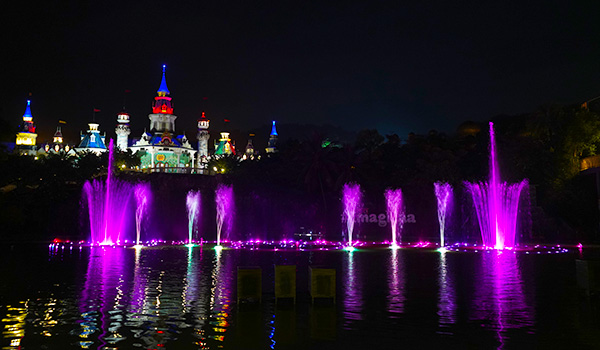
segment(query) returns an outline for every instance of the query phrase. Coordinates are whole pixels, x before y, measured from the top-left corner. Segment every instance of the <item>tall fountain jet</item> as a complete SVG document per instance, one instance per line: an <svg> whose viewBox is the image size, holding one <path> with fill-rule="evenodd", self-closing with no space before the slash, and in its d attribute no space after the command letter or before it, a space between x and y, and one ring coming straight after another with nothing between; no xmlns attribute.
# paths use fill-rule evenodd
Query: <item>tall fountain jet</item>
<svg viewBox="0 0 600 350"><path fill-rule="evenodd" d="M229 224L231 221L231 217L233 209L233 190L232 186L222 185L224 184L219 184L216 190L215 195L216 212L217 228L217 244L214 249L221 250L221 238L223 225L227 217Z"/></svg>
<svg viewBox="0 0 600 350"><path fill-rule="evenodd" d="M200 205L201 191L189 191L186 198L186 204L188 216L188 246L193 246L193 234L197 224L199 215Z"/></svg>
<svg viewBox="0 0 600 350"><path fill-rule="evenodd" d="M354 226L357 214L357 210L359 209L362 195L359 184L350 184L348 183L344 185L343 190L344 218L345 217L347 225L348 241L347 250L353 250L353 234Z"/></svg>
<svg viewBox="0 0 600 350"><path fill-rule="evenodd" d="M437 201L437 210L439 226L440 240L440 249L444 249L445 245L445 232L447 219L449 215L452 208L453 193L452 186L448 183L435 182L434 185L434 189Z"/></svg>
<svg viewBox="0 0 600 350"><path fill-rule="evenodd" d="M489 123L490 143L490 158L489 162L490 170L489 181L486 183L466 183L466 187L471 192L477 215L484 246L488 248L500 249L511 248L515 246L518 206L521 193L528 183L526 179L516 184L509 184L505 182L500 182L500 177L496 157L495 135L492 121Z"/></svg>
<svg viewBox="0 0 600 350"><path fill-rule="evenodd" d="M398 242L401 241L401 234L405 219L405 215L403 202L403 198L401 189L387 189L384 194L386 199L388 219L390 220L392 239L391 248L395 249L399 247Z"/></svg>
<svg viewBox="0 0 600 350"><path fill-rule="evenodd" d="M91 237L91 244L109 245L120 244L124 241L124 233L127 210L132 191L131 189L132 185L126 182L113 178L112 170L114 145L111 138L109 145L109 157L107 179L103 182L99 180L87 181L83 187L83 194L87 202L89 214Z"/></svg>

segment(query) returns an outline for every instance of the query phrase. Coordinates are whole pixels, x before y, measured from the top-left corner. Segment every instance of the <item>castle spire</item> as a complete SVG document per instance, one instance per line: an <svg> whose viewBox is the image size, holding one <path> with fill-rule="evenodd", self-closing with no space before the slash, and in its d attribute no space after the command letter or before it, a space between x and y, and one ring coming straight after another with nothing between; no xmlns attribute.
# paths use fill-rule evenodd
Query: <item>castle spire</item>
<svg viewBox="0 0 600 350"><path fill-rule="evenodd" d="M268 141L268 145L266 149L267 154L268 153L276 153L277 151L276 145L277 143L278 135L276 129L275 121L273 121L272 124L272 130Z"/></svg>
<svg viewBox="0 0 600 350"><path fill-rule="evenodd" d="M164 114L173 115L173 107L171 101L171 97L166 95L170 95L170 92L167 87L165 73L166 69L166 65L163 65L163 71L161 83L157 93L158 96L155 97L155 102L153 106L153 114ZM165 125L162 121L158 124L153 121L151 124L151 129L155 129L162 132L163 126L162 128L159 124ZM168 127L171 132L174 131L174 119L168 123L172 124Z"/></svg>
<svg viewBox="0 0 600 350"><path fill-rule="evenodd" d="M274 121L272 121L272 130L270 135L278 136L276 129L276 122Z"/></svg>
<svg viewBox="0 0 600 350"><path fill-rule="evenodd" d="M166 65L163 64L163 70L161 83L159 88L157 92L159 95L160 96L165 96L169 94L170 94L170 92L167 87L166 80L166 74L165 76L166 69Z"/></svg>
<svg viewBox="0 0 600 350"><path fill-rule="evenodd" d="M33 120L32 114L31 112L30 105L31 101L29 100L27 100L26 110L23 116L23 121L28 122L32 122Z"/></svg>

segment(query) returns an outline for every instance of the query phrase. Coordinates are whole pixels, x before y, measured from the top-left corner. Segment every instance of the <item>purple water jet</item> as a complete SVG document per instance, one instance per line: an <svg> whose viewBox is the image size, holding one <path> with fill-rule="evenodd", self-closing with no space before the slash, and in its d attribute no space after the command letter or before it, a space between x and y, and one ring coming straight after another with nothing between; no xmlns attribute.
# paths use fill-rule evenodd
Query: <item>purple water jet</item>
<svg viewBox="0 0 600 350"><path fill-rule="evenodd" d="M136 222L136 245L140 246L140 240L142 224L145 217L145 215L151 196L151 190L149 185L145 183L142 183L135 185L135 192L134 190L136 201L136 210L135 214Z"/></svg>
<svg viewBox="0 0 600 350"><path fill-rule="evenodd" d="M200 208L200 203L201 195L200 191L189 191L186 198L186 204L188 216L188 243L189 245L193 244L193 234L196 228L196 225L198 221L198 216Z"/></svg>
<svg viewBox="0 0 600 350"><path fill-rule="evenodd" d="M348 247L353 247L353 234L354 226L356 218L357 210L359 209L362 195L359 184L352 184L346 183L343 188L343 194L344 214L346 221L347 225L348 241Z"/></svg>
<svg viewBox="0 0 600 350"><path fill-rule="evenodd" d="M220 247L222 230L226 217L228 222L229 230L231 227L231 219L233 212L233 190L232 186L228 186L223 184L219 184L215 192L216 215L217 227L217 247Z"/></svg>
<svg viewBox="0 0 600 350"><path fill-rule="evenodd" d="M434 185L434 189L437 201L437 212L439 225L440 239L440 248L445 247L445 236L446 220L451 210L452 206L452 195L453 193L452 186L448 183L435 182Z"/></svg>
<svg viewBox="0 0 600 350"><path fill-rule="evenodd" d="M526 179L516 184L501 183L496 158L495 134L492 121L489 123L490 141L490 173L488 182L472 183L465 183L472 196L479 224L484 247L498 249L511 248L515 246L516 229L518 208L521 193L528 183Z"/></svg>
<svg viewBox="0 0 600 350"><path fill-rule="evenodd" d="M392 238L392 247L394 248L398 247L398 242L401 241L401 235L404 223L405 217L405 212L403 202L403 198L401 189L386 189L384 194L386 199L387 209L387 213L389 221L390 221Z"/></svg>
<svg viewBox="0 0 600 350"><path fill-rule="evenodd" d="M91 236L91 244L109 245L116 244L120 244L123 239L128 205L132 194L132 185L128 183L112 178L113 148L113 140L111 139L109 145L109 159L107 177L105 182L97 180L87 181L83 187L83 193L84 197L87 201L89 216Z"/></svg>

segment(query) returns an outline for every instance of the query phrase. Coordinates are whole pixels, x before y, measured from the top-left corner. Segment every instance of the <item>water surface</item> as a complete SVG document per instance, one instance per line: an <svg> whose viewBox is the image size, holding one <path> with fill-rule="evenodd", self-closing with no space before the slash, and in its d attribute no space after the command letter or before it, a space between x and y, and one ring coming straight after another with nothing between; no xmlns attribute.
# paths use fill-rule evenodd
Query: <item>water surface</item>
<svg viewBox="0 0 600 350"><path fill-rule="evenodd" d="M520 348L600 348L600 317L597 300L577 288L575 274L575 254L549 254L450 252L408 249L365 249L350 253L343 251L224 250L219 254L209 248L161 247L144 249L96 247L50 249L46 246L4 246L0 259L0 311L2 315L2 349L166 349L248 349L417 348L509 349ZM337 303L321 302L311 304L308 295L308 265L336 268ZM238 305L236 299L236 275L238 266L258 266L262 268L263 303ZM274 264L297 264L297 303L275 303L273 296Z"/></svg>

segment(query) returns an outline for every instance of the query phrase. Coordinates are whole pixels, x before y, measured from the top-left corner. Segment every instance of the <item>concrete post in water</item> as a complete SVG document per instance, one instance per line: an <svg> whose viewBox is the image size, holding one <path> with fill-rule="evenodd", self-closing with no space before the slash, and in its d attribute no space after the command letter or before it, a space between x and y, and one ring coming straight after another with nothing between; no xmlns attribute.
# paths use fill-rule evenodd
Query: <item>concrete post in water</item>
<svg viewBox="0 0 600 350"><path fill-rule="evenodd" d="M314 267L310 266L309 269L309 289L311 297L313 303L315 298L323 298L332 299L335 304L336 296L336 273L335 269Z"/></svg>
<svg viewBox="0 0 600 350"><path fill-rule="evenodd" d="M261 302L262 292L262 271L260 267L252 266L250 267L238 267L237 272L237 301L239 305L240 300L255 301Z"/></svg>
<svg viewBox="0 0 600 350"><path fill-rule="evenodd" d="M275 279L274 283L275 287L275 295L276 303L279 298L292 298L294 303L296 302L296 265L275 265Z"/></svg>

